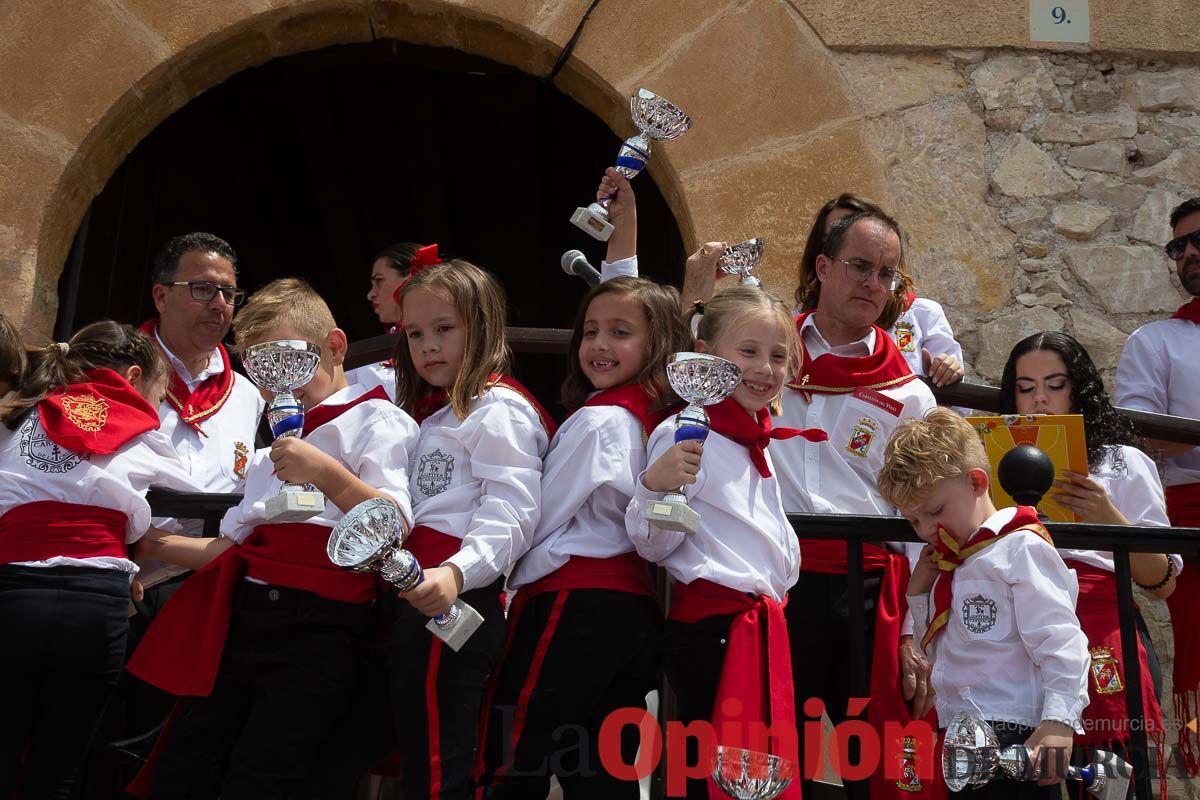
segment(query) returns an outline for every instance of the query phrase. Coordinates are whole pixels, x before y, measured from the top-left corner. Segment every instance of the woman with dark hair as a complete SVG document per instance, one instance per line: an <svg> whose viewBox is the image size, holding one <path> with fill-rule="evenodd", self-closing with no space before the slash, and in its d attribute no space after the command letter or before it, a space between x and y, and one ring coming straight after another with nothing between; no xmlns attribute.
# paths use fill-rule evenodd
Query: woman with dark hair
<svg viewBox="0 0 1200 800"><path fill-rule="evenodd" d="M904 255L902 249L900 265L901 282L894 290L876 323L889 333L914 374L928 376L938 387L953 383L963 378L962 351L941 305L933 300L916 296L914 278L904 269ZM826 237L834 223L853 214L865 212L882 212L881 207L869 200L850 193L844 193L824 204L818 212L811 227L800 264L795 300L797 308L803 312L816 309L820 295L820 283L817 278L816 259L823 251Z"/></svg>
<svg viewBox="0 0 1200 800"><path fill-rule="evenodd" d="M387 246L377 253L372 261L370 288L367 297L373 311L387 328L388 333L397 333L401 317L398 295L399 290L409 278L414 267L429 266L441 261L436 244L425 246L409 242L399 242ZM386 360L345 371L347 383L362 385L370 388L382 386L394 401L397 394L396 375L391 360Z"/></svg>
<svg viewBox="0 0 1200 800"><path fill-rule="evenodd" d="M1001 383L1000 412L1006 414L1081 414L1084 418L1090 475L1067 471L1053 484L1052 499L1085 522L1126 525L1169 526L1163 491L1155 463L1137 447L1141 443L1130 421L1113 407L1097 370L1087 351L1071 335L1046 331L1026 338L1014 347L1005 366ZM1085 733L1076 737L1077 746L1129 745L1129 730L1123 678L1127 660L1121 650L1112 552L1059 548L1059 552L1079 578L1077 613L1091 652L1090 702L1083 715ZM1148 734L1157 742L1164 734L1157 694L1161 694L1161 671L1141 613L1136 616L1140 635L1138 659ZM1182 561L1178 556L1153 553L1130 553L1132 579L1155 597L1164 598L1172 592Z"/></svg>

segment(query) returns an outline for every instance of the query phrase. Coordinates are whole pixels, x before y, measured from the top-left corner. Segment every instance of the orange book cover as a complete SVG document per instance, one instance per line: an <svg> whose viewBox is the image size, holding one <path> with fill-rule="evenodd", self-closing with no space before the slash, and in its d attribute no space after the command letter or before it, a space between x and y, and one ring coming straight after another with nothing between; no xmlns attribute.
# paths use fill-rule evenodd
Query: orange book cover
<svg viewBox="0 0 1200 800"><path fill-rule="evenodd" d="M1082 415L1009 415L1005 416L973 416L967 418L980 435L988 455L992 476L990 495L997 509L1015 505L1014 501L1003 489L996 478L999 461L1013 447L1024 444L1034 445L1044 451L1054 463L1056 478L1061 479L1064 471L1069 470L1086 475L1089 471L1083 419ZM1075 514L1053 502L1048 492L1039 509L1050 521L1065 522L1078 522Z"/></svg>

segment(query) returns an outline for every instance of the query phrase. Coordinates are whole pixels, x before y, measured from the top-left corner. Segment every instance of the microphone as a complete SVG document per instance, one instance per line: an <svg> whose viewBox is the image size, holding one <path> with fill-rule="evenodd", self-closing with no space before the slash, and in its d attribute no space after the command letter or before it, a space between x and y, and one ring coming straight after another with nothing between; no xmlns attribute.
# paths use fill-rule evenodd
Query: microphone
<svg viewBox="0 0 1200 800"><path fill-rule="evenodd" d="M589 287L597 285L600 281L600 274L587 260L584 254L578 250L569 250L561 256L561 265L564 272L582 279Z"/></svg>

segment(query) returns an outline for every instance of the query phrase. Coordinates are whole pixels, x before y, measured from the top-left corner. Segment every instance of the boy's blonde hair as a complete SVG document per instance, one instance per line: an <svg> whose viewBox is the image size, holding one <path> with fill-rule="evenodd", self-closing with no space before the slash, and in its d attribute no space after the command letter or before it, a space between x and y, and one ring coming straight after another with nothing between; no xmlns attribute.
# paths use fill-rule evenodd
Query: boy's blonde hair
<svg viewBox="0 0 1200 800"><path fill-rule="evenodd" d="M232 324L236 349L241 350L247 346L264 340L268 331L283 326L291 328L312 343L322 346L329 333L338 326L326 302L307 281L297 278L285 278L273 281L251 295L245 305L235 317Z"/></svg>
<svg viewBox="0 0 1200 800"><path fill-rule="evenodd" d="M507 304L504 290L494 276L477 266L461 259L453 259L418 271L398 290L401 308L406 296L418 290L425 290L441 297L454 306L465 328L463 355L453 385L445 388L455 415L461 420L469 414L472 402L490 387L492 375L507 375L510 371L511 354L506 339ZM401 333L392 356L397 375L396 404L415 417L420 403L438 391L417 374L406 335Z"/></svg>
<svg viewBox="0 0 1200 800"><path fill-rule="evenodd" d="M773 293L761 288L739 284L723 289L702 304L695 304L685 313L685 320L690 324L693 317L700 315L695 339L704 340L711 348L726 335L748 320L758 317L770 318L779 326L784 337L787 359L786 372L789 377L798 374L802 366L803 358L802 346L794 319L788 306ZM778 415L782 412L781 399L778 395L769 402L770 413Z"/></svg>
<svg viewBox="0 0 1200 800"><path fill-rule="evenodd" d="M905 421L898 426L886 446L883 466L877 477L878 490L885 500L898 508L905 509L920 505L940 480L967 474L974 469L989 470L989 462L979 435L963 417L951 410L939 408L933 410L923 419Z"/></svg>

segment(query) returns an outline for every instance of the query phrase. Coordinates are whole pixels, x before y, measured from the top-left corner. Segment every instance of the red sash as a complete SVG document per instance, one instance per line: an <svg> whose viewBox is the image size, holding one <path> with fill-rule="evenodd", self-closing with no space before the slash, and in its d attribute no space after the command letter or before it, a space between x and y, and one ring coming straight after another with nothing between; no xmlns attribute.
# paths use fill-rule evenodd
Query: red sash
<svg viewBox="0 0 1200 800"><path fill-rule="evenodd" d="M57 556L82 559L99 557L128 558L125 542L128 515L114 509L53 501L35 501L11 508L0 517L0 563L44 561Z"/></svg>
<svg viewBox="0 0 1200 800"><path fill-rule="evenodd" d="M949 619L949 611L952 599L952 587L955 570L971 556L994 544L1009 534L1021 531L1027 531L1040 537L1053 546L1049 533L1041 524L1034 508L1018 505L1014 517L996 533L984 527L975 532L961 548L947 530L939 525L938 530L939 541L934 544L937 557L937 565L940 573L933 588L933 606L932 621L922 641L922 645L925 650L945 627Z"/></svg>
<svg viewBox="0 0 1200 800"><path fill-rule="evenodd" d="M843 575L848 573L847 544L841 540L826 540L800 539L801 565L801 572L837 575ZM885 571L891 560L891 554L885 548L868 542L863 542L863 568L865 572L876 572Z"/></svg>
<svg viewBox="0 0 1200 800"><path fill-rule="evenodd" d="M374 575L340 569L330 562L325 550L331 528L305 523L259 525L242 544L233 546L188 579L171 598L153 622L127 667L131 673L152 685L178 696L207 696L211 691L218 671L235 598L235 592L244 577L250 577L275 585L308 591L331 600L355 604L369 602L375 595Z"/></svg>
<svg viewBox="0 0 1200 800"><path fill-rule="evenodd" d="M412 554L423 568L439 566L460 550L462 540L457 537L438 531L427 526L419 525L413 528L403 542L402 546Z"/></svg>
<svg viewBox="0 0 1200 800"><path fill-rule="evenodd" d="M590 407L608 405L621 407L633 414L642 424L644 441L659 424L678 409L678 404L656 410L657 401L638 383L634 382L616 388L599 391L584 403L584 407Z"/></svg>
<svg viewBox="0 0 1200 800"><path fill-rule="evenodd" d="M1181 307L1172 315L1171 319L1184 319L1200 325L1200 298L1194 298Z"/></svg>
<svg viewBox="0 0 1200 800"><path fill-rule="evenodd" d="M1171 615L1175 644L1175 657L1173 679L1173 699L1175 707L1175 719L1181 721L1179 729L1179 748L1189 775L1194 777L1200 774L1200 733L1184 726L1187 721L1196 719L1200 712L1200 636L1196 635L1194 622L1196 611L1200 606L1200 559L1190 558L1185 560L1185 568L1177 579L1175 590L1167 600ZM1200 527L1200 482L1166 487L1165 492L1169 519L1175 527ZM1200 303L1194 300L1187 305L1200 311Z"/></svg>
<svg viewBox="0 0 1200 800"><path fill-rule="evenodd" d="M886 331L874 325L875 335L874 351L869 355L860 357L837 356L829 352L813 360L805 347L803 366L798 380L789 381L787 385L808 397L812 394L848 394L863 388L881 390L904 385L916 377ZM796 317L797 332L812 312L805 312Z"/></svg>
<svg viewBox="0 0 1200 800"><path fill-rule="evenodd" d="M377 386L345 404L318 405L305 412L302 433L302 437L307 437L312 431L336 418L346 411L364 402L372 400L381 400L391 405L391 401L384 387Z"/></svg>
<svg viewBox="0 0 1200 800"><path fill-rule="evenodd" d="M773 429L769 410L765 407L758 410L757 415L753 418L731 396L706 409L712 430L747 448L750 459L762 478L773 477L767 465L765 450L772 439L787 439L800 436L812 442L827 441L828 435L820 429L801 429L785 427Z"/></svg>
<svg viewBox="0 0 1200 800"><path fill-rule="evenodd" d="M57 387L36 406L39 420L48 438L60 447L82 455L110 455L138 436L159 427L158 413L121 375L107 368L88 370L86 382Z"/></svg>
<svg viewBox="0 0 1200 800"><path fill-rule="evenodd" d="M1076 734L1076 744L1082 746L1096 746L1112 742L1128 745L1130 738L1124 676L1129 664L1122 650L1116 594L1115 573L1075 560L1067 560L1066 565L1077 572L1079 593L1076 609L1081 628L1087 637L1091 660L1089 670L1089 702L1082 715L1084 735ZM1154 695L1153 682L1147 665L1145 650L1139 638L1137 655L1147 735L1161 748L1164 729L1160 707ZM1160 759L1160 764L1165 766L1165 759Z"/></svg>
<svg viewBox="0 0 1200 800"><path fill-rule="evenodd" d="M882 764L870 777L870 798L879 799L923 798L938 800L948 795L941 772L937 738L938 725L936 711L931 709L924 718L926 728L914 730L914 736L897 736L889 741L886 723L894 723L904 728L915 722L901 687L898 648L908 610L906 591L909 578L909 566L906 558L899 554L887 553L887 564L877 606L870 686L871 701L867 711L868 722L880 737Z"/></svg>
<svg viewBox="0 0 1200 800"><path fill-rule="evenodd" d="M650 575L648 563L635 552L629 552L617 556L598 558L572 555L565 564L549 574L521 588L517 594L517 598L530 597L553 591L584 589L611 590L654 597L656 593Z"/></svg>
<svg viewBox="0 0 1200 800"><path fill-rule="evenodd" d="M698 579L688 584L674 583L669 619L685 623L694 623L711 616L735 614L728 637L728 644L714 703L712 721L719 745L760 749L768 743L754 741L749 735L752 723L769 723L781 729L796 729L795 703L787 625L782 605L765 596L755 597L703 579ZM797 778L779 797L789 800L800 800L800 782ZM794 777L799 778L800 768L798 752L776 753L791 762ZM722 797L721 792L709 778L709 797ZM794 739L786 747L795 748Z"/></svg>
<svg viewBox="0 0 1200 800"><path fill-rule="evenodd" d="M193 391L189 391L183 378L172 368L165 398L183 422L205 436L201 423L218 412L230 396L235 379L228 354L223 345L218 344L216 348L222 360L222 373L207 378ZM157 342L158 319L150 319L138 328Z"/></svg>

